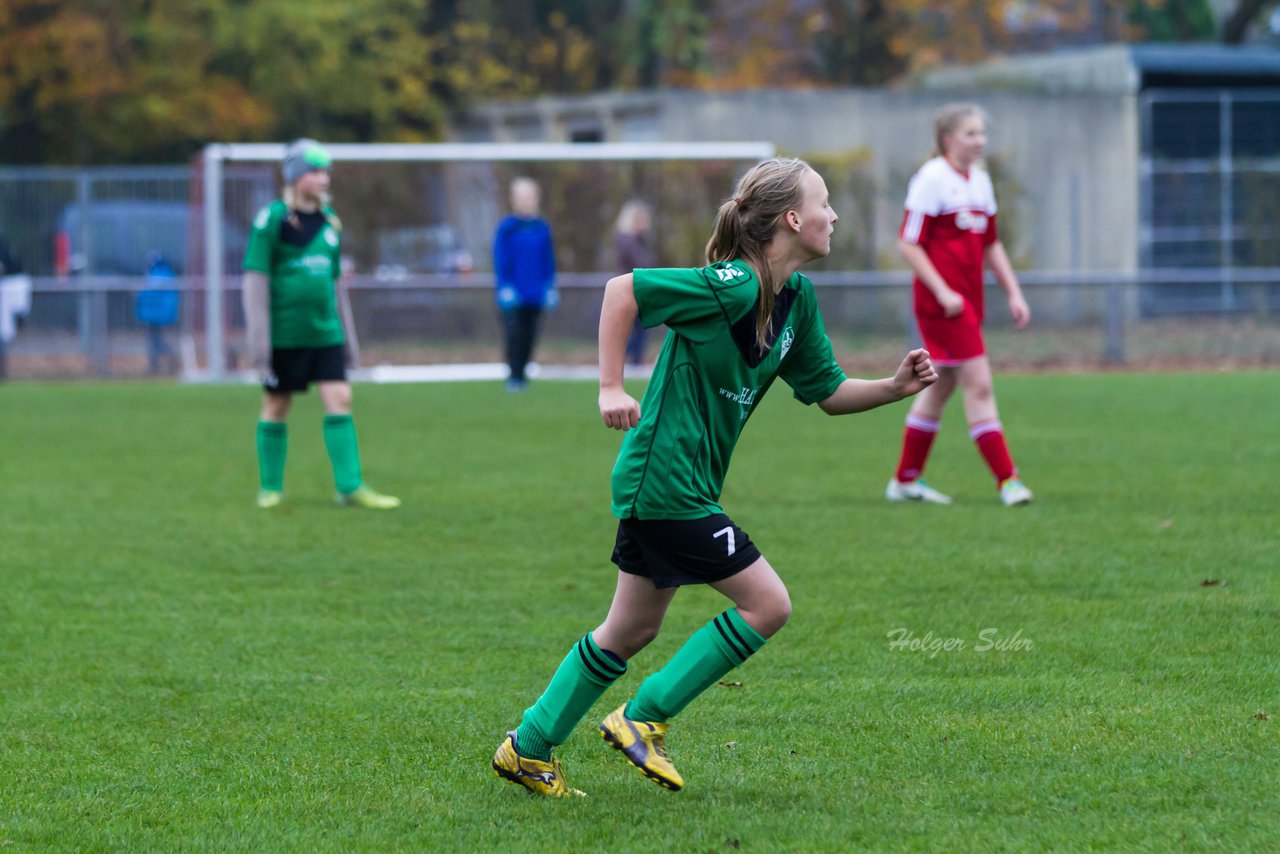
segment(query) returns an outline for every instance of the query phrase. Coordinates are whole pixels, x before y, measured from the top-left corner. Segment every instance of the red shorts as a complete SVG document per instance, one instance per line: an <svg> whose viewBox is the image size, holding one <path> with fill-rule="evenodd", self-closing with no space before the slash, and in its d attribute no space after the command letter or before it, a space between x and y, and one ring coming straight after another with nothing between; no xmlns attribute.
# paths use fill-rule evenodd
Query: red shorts
<svg viewBox="0 0 1280 854"><path fill-rule="evenodd" d="M924 346L928 350L933 364L941 366L954 366L966 361L985 355L985 348L980 323L968 317L966 312L955 318L916 318Z"/></svg>

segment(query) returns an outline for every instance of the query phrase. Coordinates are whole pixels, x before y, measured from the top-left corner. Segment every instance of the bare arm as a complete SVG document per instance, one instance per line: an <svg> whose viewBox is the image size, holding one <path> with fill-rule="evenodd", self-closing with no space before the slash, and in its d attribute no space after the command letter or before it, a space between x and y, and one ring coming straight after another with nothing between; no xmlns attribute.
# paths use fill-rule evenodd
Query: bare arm
<svg viewBox="0 0 1280 854"><path fill-rule="evenodd" d="M347 367L353 369L359 366L359 344L356 332L350 298L348 290L340 278L335 283L340 320L343 325Z"/></svg>
<svg viewBox="0 0 1280 854"><path fill-rule="evenodd" d="M1021 290L1020 285L1001 241L996 240L985 249L984 258L986 264L993 272L998 282L1006 293L1015 328L1021 329L1027 325L1030 319L1030 310Z"/></svg>
<svg viewBox="0 0 1280 854"><path fill-rule="evenodd" d="M819 402L819 407L829 415L840 415L861 412L914 395L936 381L938 376L931 362L928 352L921 348L909 352L892 377L876 380L846 379L831 396Z"/></svg>
<svg viewBox="0 0 1280 854"><path fill-rule="evenodd" d="M252 368L263 376L271 371L270 291L267 276L258 271L248 271L243 274L242 285L242 304L246 320L246 333L248 354Z"/></svg>
<svg viewBox="0 0 1280 854"><path fill-rule="evenodd" d="M948 285L928 256L923 246L899 239L898 246L900 252L916 276L934 296L942 307L947 317L954 317L964 310L964 298Z"/></svg>
<svg viewBox="0 0 1280 854"><path fill-rule="evenodd" d="M611 278L606 286L601 311L599 330L599 358L600 380L599 407L605 426L626 431L638 424L640 414L639 405L623 388L626 343L639 312L635 297L632 273Z"/></svg>

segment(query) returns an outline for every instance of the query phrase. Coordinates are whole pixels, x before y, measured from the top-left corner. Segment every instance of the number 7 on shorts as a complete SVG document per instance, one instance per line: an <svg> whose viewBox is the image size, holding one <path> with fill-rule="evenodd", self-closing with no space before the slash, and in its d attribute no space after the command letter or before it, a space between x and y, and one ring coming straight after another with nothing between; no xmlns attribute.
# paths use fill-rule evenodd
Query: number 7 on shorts
<svg viewBox="0 0 1280 854"><path fill-rule="evenodd" d="M727 536L727 556L732 556L736 550L735 538L734 534L733 527L729 526L718 531L713 534L714 539L723 536Z"/></svg>

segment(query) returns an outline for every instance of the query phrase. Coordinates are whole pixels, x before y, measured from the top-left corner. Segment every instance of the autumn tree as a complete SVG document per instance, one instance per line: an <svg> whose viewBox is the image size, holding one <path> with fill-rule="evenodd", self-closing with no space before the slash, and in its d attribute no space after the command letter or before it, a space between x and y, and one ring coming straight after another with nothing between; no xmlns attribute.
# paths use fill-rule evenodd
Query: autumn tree
<svg viewBox="0 0 1280 854"><path fill-rule="evenodd" d="M0 149L10 162L41 162L149 159L171 159L181 147L179 140L251 134L269 124L269 111L233 72L217 63L217 37L227 25L226 0L192 0L184 4L153 4L140 0L82 0L54 3L43 0L9 0L0 9Z"/></svg>
<svg viewBox="0 0 1280 854"><path fill-rule="evenodd" d="M735 88L890 84L915 71L1021 50L1139 39L1196 39L1213 37L1208 0L958 0L943 5L929 0L360 0L183 0L5 0L0 5L0 159L9 162L182 161L210 140L277 140L307 134L335 141L425 141L439 138L451 112L488 99L654 87ZM1229 40L1258 15L1263 3L1241 0L1223 35Z"/></svg>
<svg viewBox="0 0 1280 854"><path fill-rule="evenodd" d="M306 133L336 141L420 141L440 138L449 112L477 100L665 85L690 85L706 65L706 38L713 4L703 0L341 0L186 0L182 4L139 0L8 0L0 6L0 157L10 162L83 162L184 159L210 139L282 139Z"/></svg>
<svg viewBox="0 0 1280 854"><path fill-rule="evenodd" d="M900 29L903 13L885 0L862 0L855 2L840 0L824 0L819 9L813 29L815 71L830 83L868 86L885 84L897 78L908 67L908 57L903 54L901 42L895 45L894 36Z"/></svg>
<svg viewBox="0 0 1280 854"><path fill-rule="evenodd" d="M1229 44L1238 44L1243 42L1250 27L1269 3L1269 0L1238 0L1233 11L1228 17L1224 24L1222 34L1222 42Z"/></svg>

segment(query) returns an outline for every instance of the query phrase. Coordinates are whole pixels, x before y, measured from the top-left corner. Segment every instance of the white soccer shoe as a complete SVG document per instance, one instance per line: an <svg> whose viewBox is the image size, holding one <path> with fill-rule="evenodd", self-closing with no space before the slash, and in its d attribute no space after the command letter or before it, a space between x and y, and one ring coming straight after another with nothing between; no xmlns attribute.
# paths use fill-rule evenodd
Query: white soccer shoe
<svg viewBox="0 0 1280 854"><path fill-rule="evenodd" d="M912 501L948 505L952 503L952 498L928 486L923 479L906 482L899 482L896 478L890 480L886 488L885 495L887 500L891 502Z"/></svg>
<svg viewBox="0 0 1280 854"><path fill-rule="evenodd" d="M1005 506L1019 506L1029 504L1033 499L1033 494L1017 477L1006 480L1000 487L1000 499Z"/></svg>

